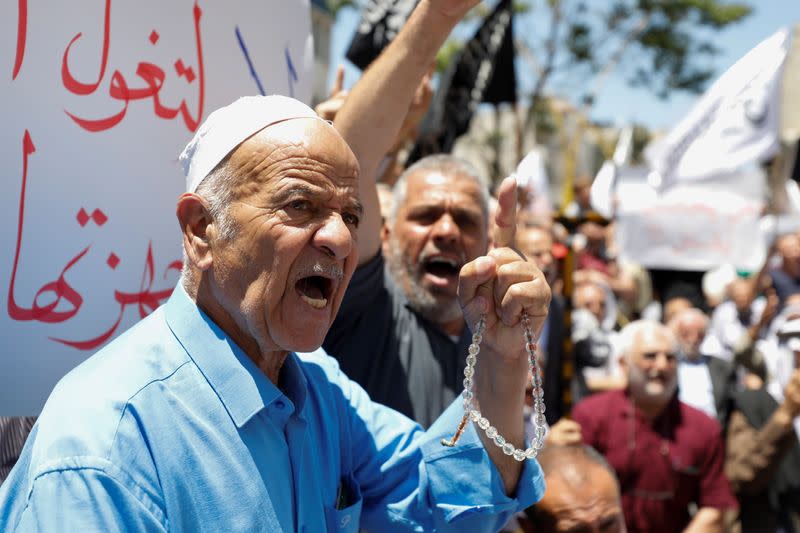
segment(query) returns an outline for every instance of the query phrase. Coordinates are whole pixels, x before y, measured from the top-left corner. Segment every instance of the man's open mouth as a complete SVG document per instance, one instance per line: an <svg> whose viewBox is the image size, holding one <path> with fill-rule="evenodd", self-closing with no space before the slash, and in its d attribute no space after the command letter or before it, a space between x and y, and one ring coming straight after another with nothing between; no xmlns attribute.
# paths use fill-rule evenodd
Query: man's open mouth
<svg viewBox="0 0 800 533"><path fill-rule="evenodd" d="M297 291L300 295L301 299L316 309L323 309L327 304L333 292L333 280L323 276L313 275L299 279L295 286Z"/></svg>
<svg viewBox="0 0 800 533"><path fill-rule="evenodd" d="M439 278L445 278L443 279L457 277L463 264L456 259L443 256L435 256L424 259L422 263L423 272Z"/></svg>

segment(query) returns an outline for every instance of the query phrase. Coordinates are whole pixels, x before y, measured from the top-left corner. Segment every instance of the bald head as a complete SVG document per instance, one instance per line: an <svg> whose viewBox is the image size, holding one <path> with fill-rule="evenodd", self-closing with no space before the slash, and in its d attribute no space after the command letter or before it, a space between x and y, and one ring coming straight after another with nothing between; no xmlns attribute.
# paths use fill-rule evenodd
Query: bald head
<svg viewBox="0 0 800 533"><path fill-rule="evenodd" d="M566 446L546 446L540 453L538 459L545 475L547 488L543 498L540 502L526 511L527 519L523 525L525 531L552 533L567 531L589 531L621 533L625 531L619 486L613 471L604 458L591 447L583 445Z"/></svg>

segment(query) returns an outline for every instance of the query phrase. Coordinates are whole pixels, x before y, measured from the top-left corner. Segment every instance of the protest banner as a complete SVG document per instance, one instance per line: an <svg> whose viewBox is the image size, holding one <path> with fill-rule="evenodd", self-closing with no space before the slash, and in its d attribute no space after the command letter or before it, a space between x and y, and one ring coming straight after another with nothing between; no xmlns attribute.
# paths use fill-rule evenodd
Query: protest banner
<svg viewBox="0 0 800 533"><path fill-rule="evenodd" d="M0 34L1 138L3 225L0 279L6 296L0 320L4 341L0 359L0 415L35 415L60 377L166 300L179 277L182 257L180 231L175 216L175 202L186 186L177 156L209 112L244 95L279 93L310 101L313 56L309 0L266 0L235 2L179 1L100 2L29 2L20 0L0 6Z"/></svg>
<svg viewBox="0 0 800 533"><path fill-rule="evenodd" d="M693 271L705 271L726 263L746 271L757 271L763 263L766 251L765 235L758 227L764 202L765 178L762 171L755 167L700 182L680 182L661 192L647 181L648 170L643 168L621 167L618 171L615 197L617 222L615 234L620 257L637 262L648 268Z"/></svg>

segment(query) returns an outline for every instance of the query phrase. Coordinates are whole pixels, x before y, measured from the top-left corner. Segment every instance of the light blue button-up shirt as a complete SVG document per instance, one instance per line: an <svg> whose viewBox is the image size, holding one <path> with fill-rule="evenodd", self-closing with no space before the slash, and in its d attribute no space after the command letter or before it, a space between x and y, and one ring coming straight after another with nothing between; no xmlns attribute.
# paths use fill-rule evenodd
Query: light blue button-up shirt
<svg viewBox="0 0 800 533"><path fill-rule="evenodd" d="M0 531L249 531L356 532L360 526L372 531L495 531L514 513L539 500L544 490L543 475L534 459L526 462L515 498L505 496L501 479L471 424L455 448L444 448L438 440L451 435L463 412L456 401L427 432L405 417L370 400L364 391L340 372L336 362L322 352L288 356L281 373L279 390L179 287L167 303L63 378L53 391L11 475L0 489Z"/></svg>

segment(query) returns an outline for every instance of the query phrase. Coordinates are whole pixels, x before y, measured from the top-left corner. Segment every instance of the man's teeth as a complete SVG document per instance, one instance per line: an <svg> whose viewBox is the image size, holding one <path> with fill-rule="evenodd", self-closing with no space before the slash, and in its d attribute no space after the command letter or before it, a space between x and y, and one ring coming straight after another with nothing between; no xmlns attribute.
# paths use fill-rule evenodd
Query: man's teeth
<svg viewBox="0 0 800 533"><path fill-rule="evenodd" d="M311 306L317 309L323 309L327 304L327 298L312 298L306 295L301 294L301 299L307 303Z"/></svg>

